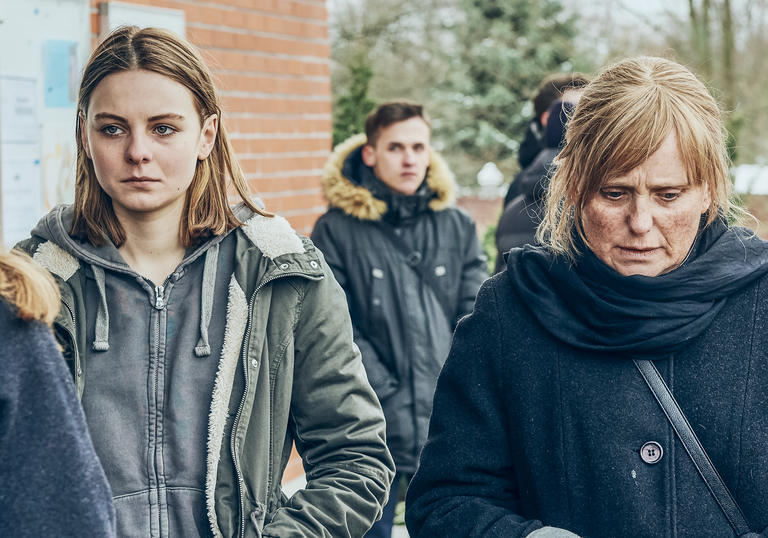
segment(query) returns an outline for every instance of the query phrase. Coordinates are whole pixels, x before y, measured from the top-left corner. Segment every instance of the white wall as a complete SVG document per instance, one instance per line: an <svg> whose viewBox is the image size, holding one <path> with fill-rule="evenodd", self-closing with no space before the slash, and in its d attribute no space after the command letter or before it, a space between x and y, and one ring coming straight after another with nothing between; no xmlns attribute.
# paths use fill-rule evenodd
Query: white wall
<svg viewBox="0 0 768 538"><path fill-rule="evenodd" d="M2 226L2 241L7 247L25 237L40 217L53 205L73 200L75 146L74 139L76 93L82 68L90 52L90 6L88 0L0 0L0 79L7 91L0 95L3 105L0 109L0 222ZM36 125L36 133L20 133L17 122L30 118ZM35 88L34 95L14 95L12 89L26 86Z"/></svg>

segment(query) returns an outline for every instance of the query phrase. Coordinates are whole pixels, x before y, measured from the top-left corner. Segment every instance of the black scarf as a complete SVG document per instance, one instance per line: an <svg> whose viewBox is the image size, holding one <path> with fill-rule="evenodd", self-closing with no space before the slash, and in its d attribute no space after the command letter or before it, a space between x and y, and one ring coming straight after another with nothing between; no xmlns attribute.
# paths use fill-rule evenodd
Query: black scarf
<svg viewBox="0 0 768 538"><path fill-rule="evenodd" d="M625 355L655 358L684 347L688 341L704 331L722 308L730 295L747 286L768 272L768 243L758 238L745 228L730 228L719 219L701 230L688 258L678 267L669 272L655 277L639 276L623 276L606 265L583 244L579 245L580 255L574 264L541 248L528 246L512 250L508 258L508 274L512 283L541 324L558 339L581 349L610 352L621 352Z"/></svg>

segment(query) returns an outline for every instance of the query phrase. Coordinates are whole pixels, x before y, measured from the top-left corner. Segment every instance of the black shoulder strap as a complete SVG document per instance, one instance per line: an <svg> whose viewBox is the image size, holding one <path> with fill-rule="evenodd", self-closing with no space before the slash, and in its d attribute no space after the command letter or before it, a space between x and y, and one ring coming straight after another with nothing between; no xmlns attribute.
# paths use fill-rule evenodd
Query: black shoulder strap
<svg viewBox="0 0 768 538"><path fill-rule="evenodd" d="M381 221L376 221L378 227L390 241L405 257L406 264L412 268L420 277L422 281L432 289L440 304L447 319L452 324L454 320L455 313L449 303L448 298L444 290L442 290L436 276L428 267L424 265L421 252L410 247L394 230L391 226L386 223Z"/></svg>
<svg viewBox="0 0 768 538"><path fill-rule="evenodd" d="M647 384L692 460L697 470L721 509L737 536L741 536L750 532L748 524L741 510L711 461L674 397L652 361L635 359L634 363Z"/></svg>

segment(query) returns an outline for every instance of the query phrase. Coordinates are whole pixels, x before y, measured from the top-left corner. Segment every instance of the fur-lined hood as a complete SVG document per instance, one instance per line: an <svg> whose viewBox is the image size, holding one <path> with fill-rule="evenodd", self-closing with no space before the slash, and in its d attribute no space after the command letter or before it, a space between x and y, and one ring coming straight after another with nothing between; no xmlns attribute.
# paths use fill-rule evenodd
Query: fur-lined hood
<svg viewBox="0 0 768 538"><path fill-rule="evenodd" d="M365 144L367 139L365 134L361 133L350 138L336 146L333 152L325 164L322 183L323 191L331 207L335 207L352 216L362 220L380 220L387 211L387 203L375 198L369 190L359 185L354 181L344 176L342 172L346 159L356 150ZM442 157L432 149L426 181L429 188L435 193L436 197L429 202L429 207L434 211L440 211L453 205L455 201L455 179Z"/></svg>

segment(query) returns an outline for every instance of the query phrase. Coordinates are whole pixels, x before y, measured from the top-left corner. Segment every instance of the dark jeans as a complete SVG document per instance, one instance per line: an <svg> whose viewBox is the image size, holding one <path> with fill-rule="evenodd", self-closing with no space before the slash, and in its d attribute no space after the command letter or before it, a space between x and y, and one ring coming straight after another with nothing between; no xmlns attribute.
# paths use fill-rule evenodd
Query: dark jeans
<svg viewBox="0 0 768 538"><path fill-rule="evenodd" d="M401 494L407 486L413 475L409 473L400 473L396 473L390 490L390 494L387 503L384 507L381 519L375 523L369 531L365 534L364 538L390 538L392 530L396 506L401 498Z"/></svg>

